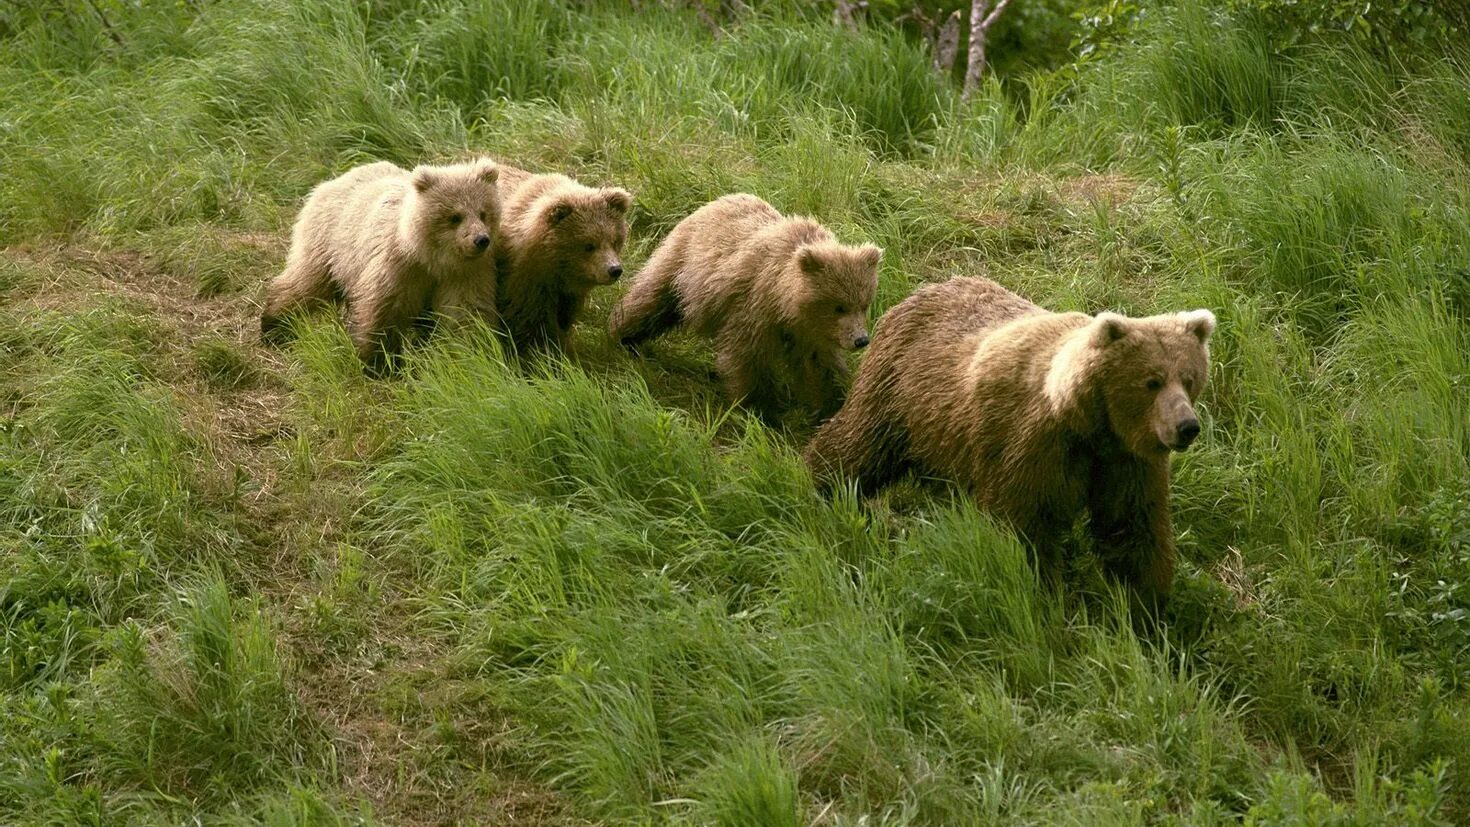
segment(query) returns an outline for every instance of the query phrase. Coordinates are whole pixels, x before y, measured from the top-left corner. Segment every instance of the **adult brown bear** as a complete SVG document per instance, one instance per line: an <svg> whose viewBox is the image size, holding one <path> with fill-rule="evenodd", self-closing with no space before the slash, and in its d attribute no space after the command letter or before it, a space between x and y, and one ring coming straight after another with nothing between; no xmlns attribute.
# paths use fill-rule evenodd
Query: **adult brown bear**
<svg viewBox="0 0 1470 827"><path fill-rule="evenodd" d="M966 488L980 506L1016 528L1034 547L1046 573L1055 572L1057 540L1086 512L1105 570L1151 598L1168 595L1176 562L1169 504L1170 451L1184 451L1201 431L1193 404L1206 383L1215 317L1207 309L1135 319L1115 314L1050 313L985 278L962 278L920 289L884 315L844 407L815 434L804 455L819 481L851 476L864 493L876 491L910 468L945 477Z"/></svg>

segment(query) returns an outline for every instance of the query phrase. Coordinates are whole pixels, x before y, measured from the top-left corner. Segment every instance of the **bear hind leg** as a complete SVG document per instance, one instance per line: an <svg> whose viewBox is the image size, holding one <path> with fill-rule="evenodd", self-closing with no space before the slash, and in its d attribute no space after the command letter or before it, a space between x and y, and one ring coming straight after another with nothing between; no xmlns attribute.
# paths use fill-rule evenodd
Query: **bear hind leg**
<svg viewBox="0 0 1470 827"><path fill-rule="evenodd" d="M316 256L293 250L282 273L267 285L260 322L262 339L269 343L278 343L284 339L287 318L292 312L316 304L324 304L340 299L340 294L332 278L329 266Z"/></svg>
<svg viewBox="0 0 1470 827"><path fill-rule="evenodd" d="M682 323L683 319L678 296L671 278L663 277L658 273L649 273L635 285L617 306L609 319L609 332L612 338L625 348L635 353L639 345L664 333Z"/></svg>
<svg viewBox="0 0 1470 827"><path fill-rule="evenodd" d="M912 466L907 450L907 440L902 427L884 418L860 411L861 405L848 404L841 409L817 431L804 452L804 458L821 490L831 490L840 479L852 479L863 496L872 496L904 475Z"/></svg>

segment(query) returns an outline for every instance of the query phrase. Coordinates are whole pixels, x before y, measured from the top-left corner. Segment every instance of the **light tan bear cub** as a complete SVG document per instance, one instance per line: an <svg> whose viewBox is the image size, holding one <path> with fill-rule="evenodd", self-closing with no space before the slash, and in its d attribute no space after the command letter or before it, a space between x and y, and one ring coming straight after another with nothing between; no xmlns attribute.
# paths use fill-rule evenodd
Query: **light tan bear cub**
<svg viewBox="0 0 1470 827"><path fill-rule="evenodd" d="M610 336L630 349L682 324L715 342L717 368L731 401L742 401L765 416L779 413L781 392L790 392L798 405L821 419L833 414L841 404L848 376L844 352L867 345L866 315L875 293L881 250L870 244L851 246L837 242L830 231L809 217L785 217L763 200L744 193L717 198L679 223L653 254L609 319Z"/></svg>
<svg viewBox="0 0 1470 827"><path fill-rule="evenodd" d="M815 434L804 455L815 475L825 483L845 474L870 494L911 469L948 478L967 489L981 506L1015 527L1033 545L1047 575L1056 573L1055 545L1084 512L1106 571L1132 586L1151 608L1170 591L1176 558L1169 504L1170 451L1185 451L1201 431L1193 404L1206 385L1209 362L1208 344L1217 322L1208 309L1132 319L1115 314L1050 313L986 279L962 278L921 289L885 314L877 326L876 344L863 362L845 406Z"/></svg>
<svg viewBox="0 0 1470 827"><path fill-rule="evenodd" d="M261 323L263 336L276 336L286 314L305 304L339 298L345 302L347 327L359 356L374 371L384 367L385 355L398 352L417 321L430 312L458 319L477 313L495 320L496 266L491 250L500 223L499 170L493 161L484 158L449 166L419 166L410 172L387 162L368 163L314 188L294 225L291 248L284 271L268 285Z"/></svg>
<svg viewBox="0 0 1470 827"><path fill-rule="evenodd" d="M505 218L496 255L501 274L498 304L514 345L523 355L549 349L566 351L571 329L581 313L591 289L617 281L623 273L621 252L628 234L627 215L631 207L631 195L622 188L590 188L560 174L537 175L502 164L501 190L505 195Z"/></svg>

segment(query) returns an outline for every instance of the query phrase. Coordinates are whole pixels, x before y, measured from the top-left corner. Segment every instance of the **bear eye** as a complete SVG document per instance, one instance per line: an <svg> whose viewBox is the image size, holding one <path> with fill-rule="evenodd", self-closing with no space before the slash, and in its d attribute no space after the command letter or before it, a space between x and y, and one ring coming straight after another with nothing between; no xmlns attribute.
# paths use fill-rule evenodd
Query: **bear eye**
<svg viewBox="0 0 1470 827"><path fill-rule="evenodd" d="M482 222L486 222L486 215L483 211L478 214L478 219Z"/></svg>
<svg viewBox="0 0 1470 827"><path fill-rule="evenodd" d="M1184 388L1187 392L1192 393L1195 385L1195 380L1191 377L1187 377L1183 379Z"/></svg>
<svg viewBox="0 0 1470 827"><path fill-rule="evenodd" d="M463 220L464 216L460 213L456 213L451 215L449 219L449 223L453 226L458 226Z"/></svg>
<svg viewBox="0 0 1470 827"><path fill-rule="evenodd" d="M589 253L594 252L596 248L595 244L588 243L584 245L584 251Z"/></svg>
<svg viewBox="0 0 1470 827"><path fill-rule="evenodd" d="M835 308L835 312L839 315L843 315L847 313L847 307L842 304L838 304Z"/></svg>
<svg viewBox="0 0 1470 827"><path fill-rule="evenodd" d="M1146 386L1149 391L1156 391L1162 388L1162 380L1156 378L1152 378L1147 381Z"/></svg>

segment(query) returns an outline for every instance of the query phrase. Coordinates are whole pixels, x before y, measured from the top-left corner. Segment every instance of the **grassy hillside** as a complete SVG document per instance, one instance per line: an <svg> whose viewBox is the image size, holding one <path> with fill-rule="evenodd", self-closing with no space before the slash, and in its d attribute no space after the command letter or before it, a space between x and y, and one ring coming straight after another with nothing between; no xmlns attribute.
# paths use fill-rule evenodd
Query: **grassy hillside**
<svg viewBox="0 0 1470 827"><path fill-rule="evenodd" d="M1426 52L1385 61L1331 37L1281 50L1251 21L1163 8L1096 60L987 87L968 104L930 72L925 51L889 28L836 31L824 15L770 10L713 35L697 17L610 2L225 0L197 3L69 3L67 13L15 4L0 19L0 821L7 824L410 824L491 823L890 824L1049 823L1452 824L1470 819L1470 61ZM1198 448L1177 458L1174 500L1182 563L1165 631L1140 639L1089 555L1076 554L1060 594L1039 588L1016 541L942 486L908 484L874 501L818 498L796 456L803 429L769 430L722 405L701 344L674 336L635 362L608 345L601 326L616 291L598 293L572 362L526 374L505 365L490 337L470 333L420 350L401 379L366 381L338 323L318 318L284 351L256 345L256 292L282 265L291 218L311 185L367 159L446 160L480 152L634 191L632 266L683 216L716 195L745 189L887 250L875 316L923 282L983 273L1049 307L1139 314L1208 306L1221 318Z"/></svg>

